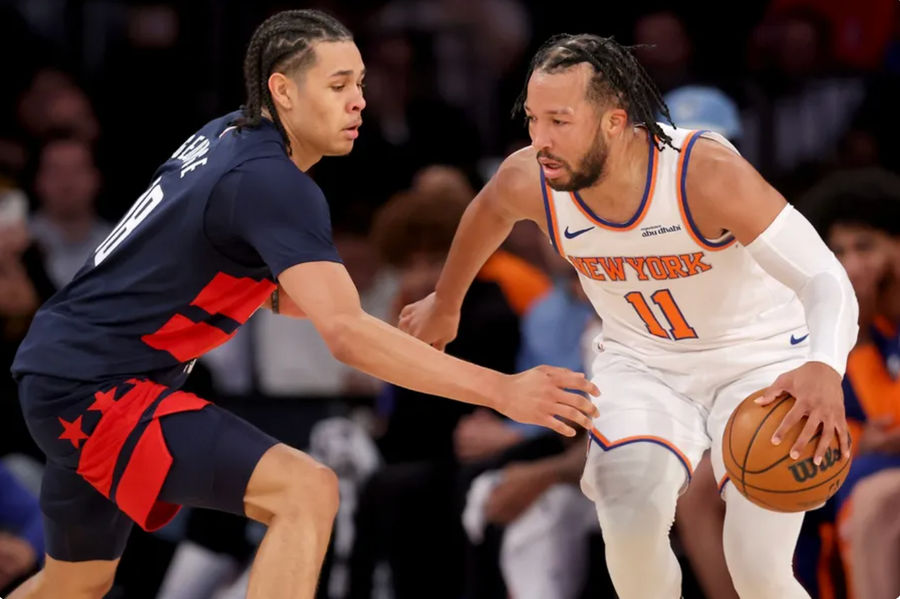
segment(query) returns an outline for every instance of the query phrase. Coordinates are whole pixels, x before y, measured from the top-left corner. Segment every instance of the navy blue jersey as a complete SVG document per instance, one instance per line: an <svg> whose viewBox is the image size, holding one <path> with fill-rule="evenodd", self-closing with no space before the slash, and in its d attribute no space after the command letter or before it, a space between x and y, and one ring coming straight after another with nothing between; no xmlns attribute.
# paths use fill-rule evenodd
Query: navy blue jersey
<svg viewBox="0 0 900 599"><path fill-rule="evenodd" d="M288 159L279 131L266 119L259 127L238 129L232 124L239 115L237 111L209 123L191 137L156 171L148 187L73 279L38 311L12 365L14 376L33 373L84 381L152 373L159 380L177 384L188 362L230 339L275 288L275 277L292 265L313 261L340 261L332 241L328 206L320 188Z"/></svg>

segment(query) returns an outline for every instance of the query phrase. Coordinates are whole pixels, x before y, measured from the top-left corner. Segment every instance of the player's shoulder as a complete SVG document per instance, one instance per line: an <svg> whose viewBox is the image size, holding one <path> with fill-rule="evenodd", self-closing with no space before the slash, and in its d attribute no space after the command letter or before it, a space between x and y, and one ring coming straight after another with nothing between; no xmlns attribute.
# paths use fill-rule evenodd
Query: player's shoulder
<svg viewBox="0 0 900 599"><path fill-rule="evenodd" d="M726 189L731 188L747 177L756 175L755 169L745 160L727 140L720 139L698 131L698 137L690 149L690 160L686 175L686 185L691 195L716 196Z"/></svg>
<svg viewBox="0 0 900 599"><path fill-rule="evenodd" d="M512 153L503 160L493 178L497 191L503 195L515 198L534 198L539 200L542 196L539 166L536 159L536 150L530 145Z"/></svg>
<svg viewBox="0 0 900 599"><path fill-rule="evenodd" d="M325 196L318 184L306 173L302 171L283 153L279 154L250 157L237 165L231 170L239 174L243 186L259 193L277 197L286 196L295 198L299 196L313 200L324 200Z"/></svg>

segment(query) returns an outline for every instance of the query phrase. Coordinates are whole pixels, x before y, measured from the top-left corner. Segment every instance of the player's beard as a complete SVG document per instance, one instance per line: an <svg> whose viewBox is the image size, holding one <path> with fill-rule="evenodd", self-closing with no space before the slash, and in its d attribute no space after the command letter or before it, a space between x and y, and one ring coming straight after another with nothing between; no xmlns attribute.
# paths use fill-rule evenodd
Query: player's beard
<svg viewBox="0 0 900 599"><path fill-rule="evenodd" d="M574 169L566 162L550 154L538 152L538 158L544 157L558 162L569 175L566 180L557 179L553 181L547 180L548 186L557 191L569 192L591 187L605 176L605 167L608 154L608 150L602 137L598 132L591 147L580 161L578 169Z"/></svg>

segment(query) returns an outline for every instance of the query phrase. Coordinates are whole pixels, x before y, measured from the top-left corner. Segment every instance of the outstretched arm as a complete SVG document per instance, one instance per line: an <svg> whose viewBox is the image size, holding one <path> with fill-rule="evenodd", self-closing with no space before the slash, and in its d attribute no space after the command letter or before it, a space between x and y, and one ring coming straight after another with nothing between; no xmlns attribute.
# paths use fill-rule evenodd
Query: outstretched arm
<svg viewBox="0 0 900 599"><path fill-rule="evenodd" d="M381 379L424 393L443 396L469 403L490 407L518 421L545 426L567 436L575 435L575 430L554 416L561 416L588 428L596 409L587 398L563 389L572 389L596 395L600 392L579 373L552 367L541 367L516 375L505 375L449 356L365 313L360 306L358 293L342 264L331 262L309 262L292 266L280 274L279 280L288 294L313 323L337 359Z"/></svg>
<svg viewBox="0 0 900 599"><path fill-rule="evenodd" d="M467 208L460 222L434 293L420 301L405 307L400 314L400 328L427 343L441 350L456 336L462 302L472 282L489 257L496 251L508 236L517 220L531 219L543 227L542 199L539 176L533 150L526 148L508 157Z"/></svg>

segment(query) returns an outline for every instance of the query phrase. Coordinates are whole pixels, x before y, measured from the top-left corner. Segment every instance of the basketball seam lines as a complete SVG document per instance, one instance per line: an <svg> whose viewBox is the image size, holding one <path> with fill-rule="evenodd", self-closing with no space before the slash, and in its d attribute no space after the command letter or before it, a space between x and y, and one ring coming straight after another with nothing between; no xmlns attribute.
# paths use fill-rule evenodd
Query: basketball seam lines
<svg viewBox="0 0 900 599"><path fill-rule="evenodd" d="M749 455L756 439L762 427L771 415L775 412L778 407L791 398L791 396L787 396L779 401L776 405L772 407L762 420L761 420L749 441L741 467L741 484L746 493L747 486L745 478L746 476L746 464L749 459Z"/></svg>

